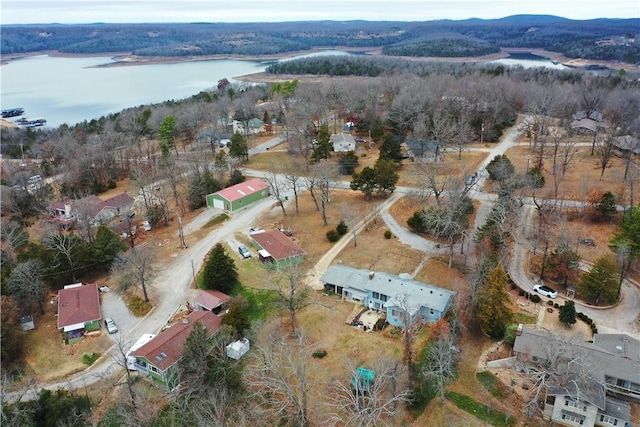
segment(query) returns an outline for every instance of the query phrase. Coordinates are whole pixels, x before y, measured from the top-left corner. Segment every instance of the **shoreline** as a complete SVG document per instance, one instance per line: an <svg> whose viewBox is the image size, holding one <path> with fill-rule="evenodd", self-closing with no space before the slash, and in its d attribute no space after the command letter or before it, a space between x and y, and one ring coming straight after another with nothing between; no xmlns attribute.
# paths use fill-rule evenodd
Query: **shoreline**
<svg viewBox="0 0 640 427"><path fill-rule="evenodd" d="M110 57L116 62L94 66L96 68L102 68L159 64L172 64L176 63L221 60L231 60L260 62L271 61L302 55L311 54L329 50L343 51L353 53L358 53L369 56L382 56L382 47L364 49L360 48L336 47L320 47L308 50L295 51L271 55L213 55L173 57L161 56L141 56L135 55L130 52L107 52L91 54L70 54L57 51L43 51L5 55L0 55L0 66L5 65L12 61L33 56L46 55L63 58L102 57ZM510 53L528 53L545 58L571 68L581 69L591 65L603 66L612 70L620 70L640 72L640 65L636 65L617 61L592 60L580 58L570 58L558 53L534 48L501 48L499 53L476 57L394 57L414 61L437 62L486 62L509 57ZM281 81L278 77L274 76L275 81ZM249 81L241 79L234 77L238 80Z"/></svg>

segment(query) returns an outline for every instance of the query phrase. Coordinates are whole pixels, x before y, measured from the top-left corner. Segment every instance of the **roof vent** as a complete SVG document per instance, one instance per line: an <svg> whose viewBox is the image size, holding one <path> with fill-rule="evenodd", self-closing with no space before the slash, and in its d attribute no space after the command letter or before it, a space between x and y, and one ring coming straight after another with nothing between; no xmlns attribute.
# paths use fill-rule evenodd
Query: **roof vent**
<svg viewBox="0 0 640 427"><path fill-rule="evenodd" d="M623 351L623 347L618 345L617 347L616 345L616 349L618 353L622 353Z"/></svg>
<svg viewBox="0 0 640 427"><path fill-rule="evenodd" d="M370 272L369 273L369 280L372 280L374 276L374 272L372 271Z"/></svg>
<svg viewBox="0 0 640 427"><path fill-rule="evenodd" d="M188 324L189 323L189 319L188 317L184 317L182 320L183 325L184 324Z"/></svg>

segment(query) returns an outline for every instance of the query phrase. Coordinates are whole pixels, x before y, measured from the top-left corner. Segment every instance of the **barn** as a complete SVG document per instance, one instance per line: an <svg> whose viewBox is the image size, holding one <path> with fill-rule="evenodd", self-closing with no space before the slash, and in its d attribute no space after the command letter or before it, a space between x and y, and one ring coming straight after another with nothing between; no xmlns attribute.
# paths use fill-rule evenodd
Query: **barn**
<svg viewBox="0 0 640 427"><path fill-rule="evenodd" d="M270 195L269 187L267 183L260 179L253 179L234 185L206 196L207 207L221 209L228 213L232 213L240 210L255 202L267 197Z"/></svg>

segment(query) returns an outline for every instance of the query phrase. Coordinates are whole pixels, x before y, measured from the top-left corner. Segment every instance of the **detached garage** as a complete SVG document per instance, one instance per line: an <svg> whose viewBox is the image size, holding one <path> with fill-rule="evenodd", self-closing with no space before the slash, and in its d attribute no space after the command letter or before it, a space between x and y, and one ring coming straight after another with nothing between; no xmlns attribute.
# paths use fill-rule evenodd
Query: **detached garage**
<svg viewBox="0 0 640 427"><path fill-rule="evenodd" d="M207 195L206 199L207 203L207 207L217 208L229 213L235 212L244 208L252 203L267 197L270 195L268 184L260 179L252 179L229 187L212 194Z"/></svg>

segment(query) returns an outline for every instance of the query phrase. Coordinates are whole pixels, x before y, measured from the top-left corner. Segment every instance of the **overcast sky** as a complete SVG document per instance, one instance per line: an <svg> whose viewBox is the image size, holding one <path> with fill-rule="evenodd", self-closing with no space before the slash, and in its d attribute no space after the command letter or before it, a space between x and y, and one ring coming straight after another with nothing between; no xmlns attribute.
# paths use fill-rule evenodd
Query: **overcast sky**
<svg viewBox="0 0 640 427"><path fill-rule="evenodd" d="M44 23L84 23L101 22L120 23L157 22L270 22L320 20L354 20L424 21L438 19L498 18L516 14L544 14L561 16L573 19L612 18L640 18L640 3L636 0L411 0L313 0L282 0L276 1L258 0L41 0L1 0L1 24Z"/></svg>

